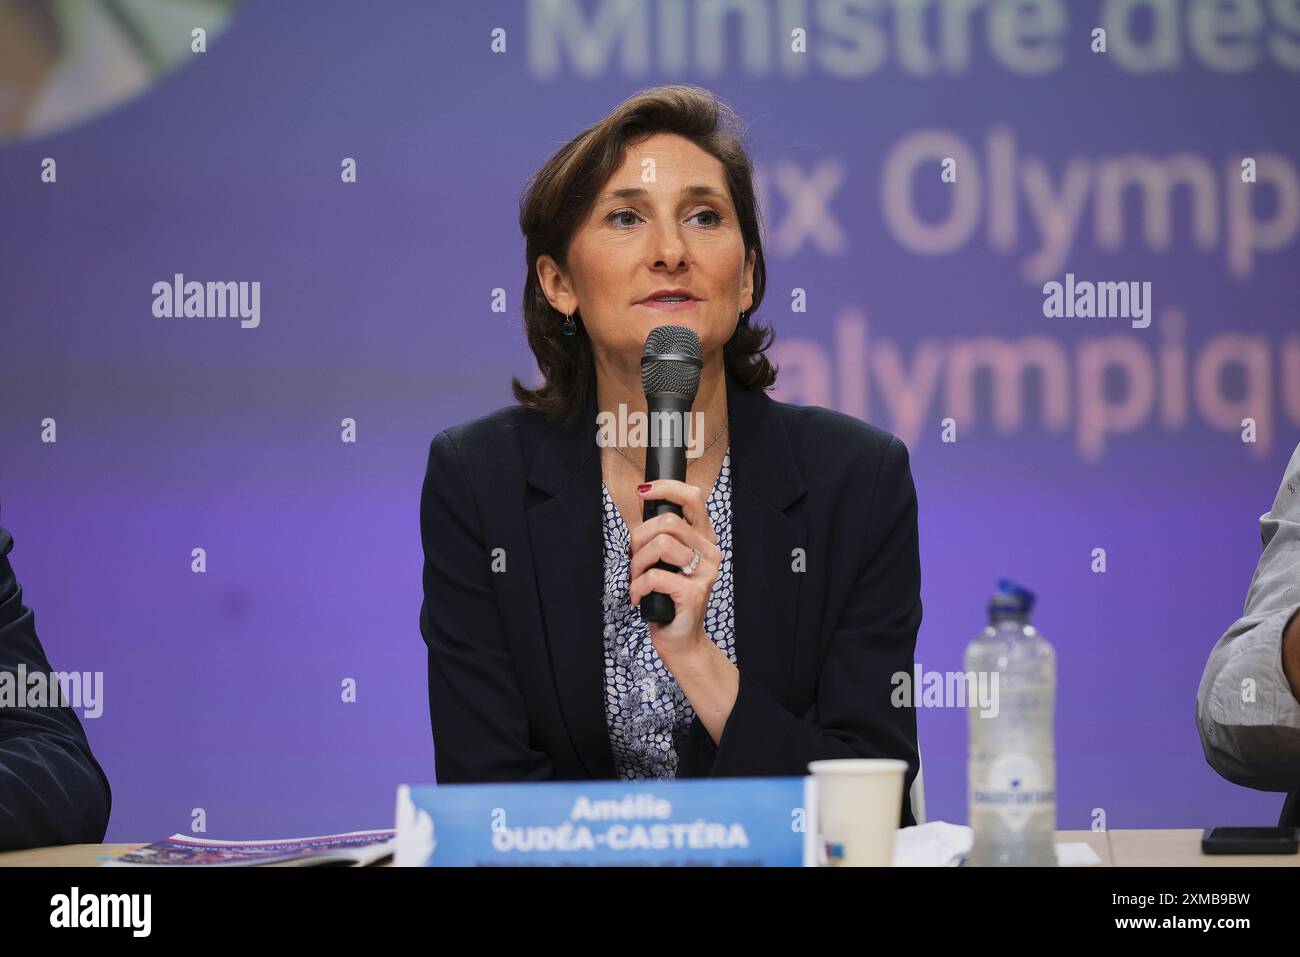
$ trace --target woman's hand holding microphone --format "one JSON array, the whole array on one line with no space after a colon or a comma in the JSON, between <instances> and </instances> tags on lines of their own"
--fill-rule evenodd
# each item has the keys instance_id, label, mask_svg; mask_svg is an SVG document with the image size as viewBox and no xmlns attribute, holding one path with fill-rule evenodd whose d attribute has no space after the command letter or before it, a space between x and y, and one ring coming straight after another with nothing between
<instances>
[{"instance_id":1,"label":"woman's hand holding microphone","mask_svg":"<svg viewBox=\"0 0 1300 957\"><path fill-rule=\"evenodd\" d=\"M666 500L682 506L682 516L668 512L644 521L631 531L629 601L635 607L646 593L659 592L672 598L676 615L669 624L647 623L655 649L678 683L715 742L719 741L738 692L739 677L736 667L705 631L704 623L711 593L718 576L722 555L706 508L704 492L698 487L670 479L661 479L636 487L641 500ZM661 560L682 570L675 572L653 567Z\"/></svg>"}]
</instances>

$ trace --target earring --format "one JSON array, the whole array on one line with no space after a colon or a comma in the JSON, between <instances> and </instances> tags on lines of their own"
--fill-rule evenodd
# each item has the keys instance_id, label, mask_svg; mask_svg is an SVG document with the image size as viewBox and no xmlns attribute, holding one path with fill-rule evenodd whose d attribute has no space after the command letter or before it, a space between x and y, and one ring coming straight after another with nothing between
<instances>
[{"instance_id":1,"label":"earring","mask_svg":"<svg viewBox=\"0 0 1300 957\"><path fill-rule=\"evenodd\" d=\"M576 325L571 314L566 316L562 329L563 334L566 336L573 336L576 332Z\"/></svg>"},{"instance_id":2,"label":"earring","mask_svg":"<svg viewBox=\"0 0 1300 957\"><path fill-rule=\"evenodd\" d=\"M748 328L748 315L747 311L741 311L739 315L739 327L744 328Z\"/></svg>"}]
</instances>

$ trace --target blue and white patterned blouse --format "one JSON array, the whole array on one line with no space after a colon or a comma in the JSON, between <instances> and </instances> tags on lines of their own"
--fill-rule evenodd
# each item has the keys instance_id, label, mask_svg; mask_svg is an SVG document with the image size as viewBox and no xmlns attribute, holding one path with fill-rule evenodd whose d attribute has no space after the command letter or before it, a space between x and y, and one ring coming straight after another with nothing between
<instances>
[{"instance_id":1,"label":"blue and white patterned blouse","mask_svg":"<svg viewBox=\"0 0 1300 957\"><path fill-rule=\"evenodd\" d=\"M604 626L606 715L616 773L623 780L674 778L678 762L677 749L695 717L693 708L657 653L638 605L629 605L630 530L602 482L604 562ZM716 484L705 503L723 558L711 593L704 623L705 631L735 663L730 490L730 451L728 447Z\"/></svg>"}]
</instances>

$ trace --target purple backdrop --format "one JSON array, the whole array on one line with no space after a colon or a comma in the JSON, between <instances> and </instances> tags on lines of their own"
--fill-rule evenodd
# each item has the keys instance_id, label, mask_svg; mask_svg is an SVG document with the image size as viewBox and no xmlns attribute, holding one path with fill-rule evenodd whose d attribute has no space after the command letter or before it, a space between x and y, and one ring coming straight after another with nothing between
<instances>
[{"instance_id":1,"label":"purple backdrop","mask_svg":"<svg viewBox=\"0 0 1300 957\"><path fill-rule=\"evenodd\" d=\"M957 670L997 575L1017 576L1040 593L1036 622L1058 649L1058 826L1087 828L1101 808L1110 827L1273 823L1282 797L1233 787L1205 765L1194 721L1195 692L1209 648L1239 614L1260 547L1258 525L1300 436L1300 334L1296 330L1299 11L1255 3L1259 22L1213 21L1210 3L993 3L963 18L928 4L919 20L884 3L836 20L833 4L737 3L714 32L708 4L654 4L578 3L282 3L248 2L203 54L189 54L140 95L64 129L13 139L0 150L3 376L0 380L0 522L16 537L12 560L55 668L104 672L103 716L83 721L114 788L110 841L146 840L189 828L193 809L204 808L209 835L251 838L386 826L398 783L433 780L420 607L419 493L429 440L443 427L509 403L509 376L535 374L518 319L524 268L516 202L525 178L562 144L638 88L670 81L703 84L730 101L748 122L767 215L768 295L760 314L779 330L780 399L836 406L902 435L910 448L919 497L924 613L916 658L926 670ZM919 722L930 818L966 821L964 712L921 709ZM1081 280L1151 282L1152 321L1044 318L1042 284L1070 272ZM152 287L179 272L188 280L261 282L260 320L155 317ZM1049 371L1019 379L1006 371L1037 356ZM1258 183L1241 184L1240 158L1257 160ZM798 25L807 26L807 53L786 52ZM1107 26L1108 52L1091 52L1090 30ZM340 181L343 158L356 159L357 183ZM343 418L356 419L357 442L339 440ZM191 572L193 548L206 549L207 573ZM41 182L45 158L57 161L57 182ZM1256 420L1256 442L1242 442L1243 417ZM956 160L956 183L941 180L943 158ZM1093 548L1105 548L1107 571L1093 572ZM793 290L806 291L807 312L791 311ZM356 703L340 700L346 678L356 679ZM56 421L57 442L42 441L44 419Z\"/></svg>"}]
</instances>

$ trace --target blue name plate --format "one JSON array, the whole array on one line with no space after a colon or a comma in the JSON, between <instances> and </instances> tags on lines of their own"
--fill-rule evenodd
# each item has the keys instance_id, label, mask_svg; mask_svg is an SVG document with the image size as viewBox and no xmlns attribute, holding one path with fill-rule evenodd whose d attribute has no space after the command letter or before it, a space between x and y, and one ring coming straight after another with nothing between
<instances>
[{"instance_id":1,"label":"blue name plate","mask_svg":"<svg viewBox=\"0 0 1300 957\"><path fill-rule=\"evenodd\" d=\"M808 806L805 777L694 779L632 782L610 781L422 786L404 785L398 788L395 857L396 866L498 866L563 865L674 866L800 866L813 861L804 808Z\"/></svg>"}]
</instances>

